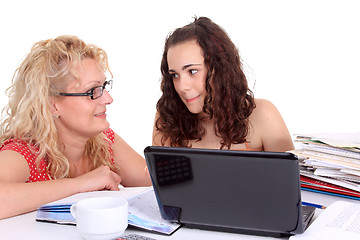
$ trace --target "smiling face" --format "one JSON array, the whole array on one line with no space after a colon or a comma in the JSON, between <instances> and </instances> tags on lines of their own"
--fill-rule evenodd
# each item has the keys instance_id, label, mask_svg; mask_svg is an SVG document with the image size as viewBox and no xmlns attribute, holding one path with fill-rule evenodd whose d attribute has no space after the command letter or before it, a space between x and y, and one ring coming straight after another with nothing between
<instances>
[{"instance_id":1,"label":"smiling face","mask_svg":"<svg viewBox=\"0 0 360 240\"><path fill-rule=\"evenodd\" d=\"M59 118L55 122L60 136L61 135L68 135L72 136L76 135L87 138L94 136L102 132L108 128L109 124L106 118L106 106L112 103L113 99L105 89L103 91L103 95L97 99L93 100L88 96L65 96L55 100L53 106L55 113ZM76 81L73 77L65 91L67 93L84 93L89 92L90 89L103 85L106 79L105 74L98 67L97 62L93 59L87 58L82 60L77 69L77 73L80 81Z\"/></svg>"},{"instance_id":2,"label":"smiling face","mask_svg":"<svg viewBox=\"0 0 360 240\"><path fill-rule=\"evenodd\" d=\"M167 58L169 72L172 76L175 89L179 96L190 112L196 114L201 113L204 105L204 101L206 94L205 83L207 71L207 68L204 63L204 59L201 48L198 44L196 40L191 40L172 46L168 49Z\"/></svg>"}]
</instances>

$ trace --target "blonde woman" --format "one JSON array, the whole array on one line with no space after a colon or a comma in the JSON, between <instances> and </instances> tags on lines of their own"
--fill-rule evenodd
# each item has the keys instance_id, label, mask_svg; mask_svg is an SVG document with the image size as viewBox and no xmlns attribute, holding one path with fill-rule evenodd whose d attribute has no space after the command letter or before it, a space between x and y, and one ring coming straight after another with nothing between
<instances>
[{"instance_id":1,"label":"blonde woman","mask_svg":"<svg viewBox=\"0 0 360 240\"><path fill-rule=\"evenodd\" d=\"M108 63L106 52L102 49L92 44L86 44L76 36L59 36L58 38L38 42L32 48L30 52L15 73L12 86L8 90L9 102L2 113L3 117L0 126L0 219L6 218L34 210L41 205L53 201L81 192L100 190L118 190L119 183L125 186L143 186L151 184L150 177L145 173L146 161L137 153L118 135L110 128L106 116L106 108L113 100L109 93L112 86L112 80L105 77L107 73L112 76Z\"/></svg>"}]
</instances>

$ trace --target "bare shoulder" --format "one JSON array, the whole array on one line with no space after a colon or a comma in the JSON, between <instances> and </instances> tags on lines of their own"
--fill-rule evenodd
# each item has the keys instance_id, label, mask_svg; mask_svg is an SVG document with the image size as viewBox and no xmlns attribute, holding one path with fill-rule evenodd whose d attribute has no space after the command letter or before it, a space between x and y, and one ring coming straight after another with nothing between
<instances>
[{"instance_id":1,"label":"bare shoulder","mask_svg":"<svg viewBox=\"0 0 360 240\"><path fill-rule=\"evenodd\" d=\"M262 99L255 99L256 107L253 112L250 116L250 120L251 128L255 137L261 140L263 147L265 151L285 151L293 149L293 145L290 134L284 121L280 113L274 104L268 100Z\"/></svg>"},{"instance_id":2,"label":"bare shoulder","mask_svg":"<svg viewBox=\"0 0 360 240\"><path fill-rule=\"evenodd\" d=\"M122 180L121 184L124 186L147 186L151 185L151 180L146 174L144 170L146 166L145 159L128 144L122 137L115 133L114 149L114 158L115 164L119 167L116 173L121 176Z\"/></svg>"},{"instance_id":3,"label":"bare shoulder","mask_svg":"<svg viewBox=\"0 0 360 240\"><path fill-rule=\"evenodd\" d=\"M17 182L26 182L28 179L30 175L30 170L28 164L25 159L22 155L15 151L9 150L3 150L5 151L0 151L0 180L2 181Z\"/></svg>"},{"instance_id":4,"label":"bare shoulder","mask_svg":"<svg viewBox=\"0 0 360 240\"><path fill-rule=\"evenodd\" d=\"M162 144L161 145L161 140L163 136L163 134L159 131L158 130L156 126L156 123L159 118L160 115L159 112L156 112L154 121L152 137L152 145L155 146L161 146Z\"/></svg>"},{"instance_id":5,"label":"bare shoulder","mask_svg":"<svg viewBox=\"0 0 360 240\"><path fill-rule=\"evenodd\" d=\"M255 101L257 109L258 108L263 108L267 109L268 108L272 108L276 106L270 101L266 99L260 99L256 98Z\"/></svg>"},{"instance_id":6,"label":"bare shoulder","mask_svg":"<svg viewBox=\"0 0 360 240\"><path fill-rule=\"evenodd\" d=\"M115 160L118 159L123 159L127 154L131 154L134 151L126 141L119 135L115 132L114 133L114 143L113 148Z\"/></svg>"},{"instance_id":7,"label":"bare shoulder","mask_svg":"<svg viewBox=\"0 0 360 240\"><path fill-rule=\"evenodd\" d=\"M265 99L255 99L255 102L256 106L252 113L250 117L251 120L257 122L262 121L260 122L267 121L274 118L275 117L281 117L279 112L275 105L270 101Z\"/></svg>"}]
</instances>

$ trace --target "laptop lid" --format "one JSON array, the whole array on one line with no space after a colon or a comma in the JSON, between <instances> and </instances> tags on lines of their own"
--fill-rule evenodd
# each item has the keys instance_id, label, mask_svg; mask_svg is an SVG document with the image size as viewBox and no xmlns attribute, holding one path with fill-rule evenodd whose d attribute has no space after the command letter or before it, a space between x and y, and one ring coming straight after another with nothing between
<instances>
[{"instance_id":1,"label":"laptop lid","mask_svg":"<svg viewBox=\"0 0 360 240\"><path fill-rule=\"evenodd\" d=\"M167 220L181 223L189 227L202 229L215 230L274 236L302 233L304 229L302 215L301 193L299 179L299 166L297 157L291 153L241 151L187 148L163 147L148 146L144 151L145 156L162 217Z\"/></svg>"}]
</instances>

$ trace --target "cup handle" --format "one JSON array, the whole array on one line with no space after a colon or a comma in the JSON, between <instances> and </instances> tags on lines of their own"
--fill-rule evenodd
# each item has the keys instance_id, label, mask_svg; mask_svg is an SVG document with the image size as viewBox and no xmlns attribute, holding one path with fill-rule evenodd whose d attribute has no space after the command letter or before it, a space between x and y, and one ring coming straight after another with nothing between
<instances>
[{"instance_id":1,"label":"cup handle","mask_svg":"<svg viewBox=\"0 0 360 240\"><path fill-rule=\"evenodd\" d=\"M72 204L70 208L71 215L76 219L76 204Z\"/></svg>"}]
</instances>

